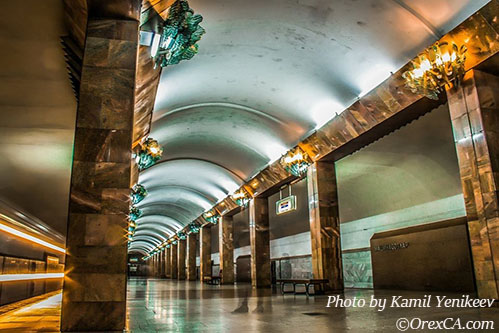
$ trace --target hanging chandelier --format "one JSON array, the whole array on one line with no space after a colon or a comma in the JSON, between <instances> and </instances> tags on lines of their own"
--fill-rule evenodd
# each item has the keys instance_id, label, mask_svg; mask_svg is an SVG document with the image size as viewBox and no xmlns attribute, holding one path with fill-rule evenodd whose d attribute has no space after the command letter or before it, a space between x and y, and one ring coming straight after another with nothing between
<instances>
[{"instance_id":1,"label":"hanging chandelier","mask_svg":"<svg viewBox=\"0 0 499 333\"><path fill-rule=\"evenodd\" d=\"M199 24L203 19L202 15L197 14L190 8L188 2L184 0L176 0L169 9L168 16L163 25L159 44L155 55L154 56L155 64L165 67L169 65L177 64L183 60L191 60L198 52L198 47L197 43L201 38L205 31Z\"/></svg>"},{"instance_id":2,"label":"hanging chandelier","mask_svg":"<svg viewBox=\"0 0 499 333\"><path fill-rule=\"evenodd\" d=\"M144 170L155 164L159 160L160 160L163 152L162 148L157 141L149 137L143 144L140 144L140 150L136 157L136 161L138 165L140 171Z\"/></svg>"},{"instance_id":3,"label":"hanging chandelier","mask_svg":"<svg viewBox=\"0 0 499 333\"><path fill-rule=\"evenodd\" d=\"M307 153L302 150L298 145L297 147L289 151L281 158L280 162L286 171L297 177L300 177L305 174L311 161L309 158Z\"/></svg>"},{"instance_id":4,"label":"hanging chandelier","mask_svg":"<svg viewBox=\"0 0 499 333\"><path fill-rule=\"evenodd\" d=\"M465 45L458 47L455 43L437 42L416 57L411 63L413 69L406 71L402 75L406 81L406 85L414 93L423 95L431 99L438 100L438 94L447 88L451 88L455 85L459 85L465 73L465 62L467 49Z\"/></svg>"},{"instance_id":5,"label":"hanging chandelier","mask_svg":"<svg viewBox=\"0 0 499 333\"><path fill-rule=\"evenodd\" d=\"M131 201L133 205L137 204L143 200L146 196L147 195L147 191L144 186L140 184L137 184L132 187L130 198L131 196Z\"/></svg>"}]
</instances>

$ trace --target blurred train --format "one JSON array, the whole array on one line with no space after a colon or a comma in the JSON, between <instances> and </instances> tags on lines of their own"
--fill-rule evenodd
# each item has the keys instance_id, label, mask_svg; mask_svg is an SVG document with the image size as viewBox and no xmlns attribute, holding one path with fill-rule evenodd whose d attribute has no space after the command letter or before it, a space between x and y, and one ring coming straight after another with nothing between
<instances>
[{"instance_id":1,"label":"blurred train","mask_svg":"<svg viewBox=\"0 0 499 333\"><path fill-rule=\"evenodd\" d=\"M6 201L0 199L0 306L57 290L62 288L64 272L65 248L65 237L35 217L25 213Z\"/></svg>"}]
</instances>

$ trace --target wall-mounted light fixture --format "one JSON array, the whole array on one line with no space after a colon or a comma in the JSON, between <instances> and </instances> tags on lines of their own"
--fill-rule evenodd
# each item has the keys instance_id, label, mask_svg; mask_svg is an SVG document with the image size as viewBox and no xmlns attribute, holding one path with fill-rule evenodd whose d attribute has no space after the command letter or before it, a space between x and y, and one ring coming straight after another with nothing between
<instances>
[{"instance_id":1,"label":"wall-mounted light fixture","mask_svg":"<svg viewBox=\"0 0 499 333\"><path fill-rule=\"evenodd\" d=\"M311 162L311 160L306 152L302 150L299 146L298 146L293 149L289 151L281 158L280 162L286 171L297 177L300 177L305 174Z\"/></svg>"},{"instance_id":2,"label":"wall-mounted light fixture","mask_svg":"<svg viewBox=\"0 0 499 333\"><path fill-rule=\"evenodd\" d=\"M185 233L182 231L178 231L177 234L178 239L181 240L185 240L187 237L186 233Z\"/></svg>"},{"instance_id":3,"label":"wall-mounted light fixture","mask_svg":"<svg viewBox=\"0 0 499 333\"><path fill-rule=\"evenodd\" d=\"M136 161L138 165L140 171L144 170L155 164L159 160L160 160L163 152L162 148L157 141L149 137L145 142L140 144L140 150L136 157Z\"/></svg>"},{"instance_id":4,"label":"wall-mounted light fixture","mask_svg":"<svg viewBox=\"0 0 499 333\"><path fill-rule=\"evenodd\" d=\"M154 46L154 40L153 43L154 53L152 52L156 65L164 67L178 63L183 60L191 60L198 52L198 47L197 43L201 38L205 31L199 24L204 18L198 14L194 15L194 11L190 8L188 2L184 0L177 0L169 9L168 16L163 25L160 39L158 44Z\"/></svg>"},{"instance_id":5,"label":"wall-mounted light fixture","mask_svg":"<svg viewBox=\"0 0 499 333\"><path fill-rule=\"evenodd\" d=\"M137 204L143 200L147 195L147 191L145 187L143 185L139 184L135 184L132 188L130 198L131 196L131 201L133 205Z\"/></svg>"},{"instance_id":6,"label":"wall-mounted light fixture","mask_svg":"<svg viewBox=\"0 0 499 333\"><path fill-rule=\"evenodd\" d=\"M142 215L142 211L136 207L131 205L128 217L129 221L133 221L134 222Z\"/></svg>"},{"instance_id":7,"label":"wall-mounted light fixture","mask_svg":"<svg viewBox=\"0 0 499 333\"><path fill-rule=\"evenodd\" d=\"M191 233L197 233L201 230L200 229L199 225L194 222L191 222L188 226L188 231L189 235Z\"/></svg>"},{"instance_id":8,"label":"wall-mounted light fixture","mask_svg":"<svg viewBox=\"0 0 499 333\"><path fill-rule=\"evenodd\" d=\"M250 201L252 196L251 195L244 187L242 187L232 195L231 196L232 200L234 200L238 205L242 207L246 207L249 202Z\"/></svg>"},{"instance_id":9,"label":"wall-mounted light fixture","mask_svg":"<svg viewBox=\"0 0 499 333\"><path fill-rule=\"evenodd\" d=\"M455 43L437 42L416 57L411 63L413 69L404 72L402 76L405 78L407 87L414 93L423 95L431 99L438 100L438 94L446 88L452 88L453 85L459 85L465 73L465 62L467 49L465 45L458 47Z\"/></svg>"},{"instance_id":10,"label":"wall-mounted light fixture","mask_svg":"<svg viewBox=\"0 0 499 333\"><path fill-rule=\"evenodd\" d=\"M215 211L211 210L204 213L203 214L203 218L208 222L213 224L217 224L220 217Z\"/></svg>"}]
</instances>

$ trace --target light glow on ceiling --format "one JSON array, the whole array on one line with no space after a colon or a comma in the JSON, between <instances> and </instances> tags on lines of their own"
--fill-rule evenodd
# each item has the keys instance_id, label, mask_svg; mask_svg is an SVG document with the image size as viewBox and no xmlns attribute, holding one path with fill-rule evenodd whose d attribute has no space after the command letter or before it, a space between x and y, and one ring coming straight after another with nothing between
<instances>
[{"instance_id":1,"label":"light glow on ceiling","mask_svg":"<svg viewBox=\"0 0 499 333\"><path fill-rule=\"evenodd\" d=\"M395 67L393 65L386 63L378 63L371 67L367 72L362 75L359 75L359 86L360 90L359 97L361 98L372 90L392 75L392 73L396 71Z\"/></svg>"},{"instance_id":2,"label":"light glow on ceiling","mask_svg":"<svg viewBox=\"0 0 499 333\"><path fill-rule=\"evenodd\" d=\"M265 145L262 147L264 150L266 155L269 159L268 165L269 164L271 164L277 160L283 155L287 152L288 148L287 148L280 144L276 143L262 143ZM230 192L234 192L236 188Z\"/></svg>"},{"instance_id":3,"label":"light glow on ceiling","mask_svg":"<svg viewBox=\"0 0 499 333\"><path fill-rule=\"evenodd\" d=\"M315 129L319 129L330 120L340 113L344 111L345 107L336 101L331 99L321 101L314 106L311 110L311 114L313 119L315 123Z\"/></svg>"}]
</instances>

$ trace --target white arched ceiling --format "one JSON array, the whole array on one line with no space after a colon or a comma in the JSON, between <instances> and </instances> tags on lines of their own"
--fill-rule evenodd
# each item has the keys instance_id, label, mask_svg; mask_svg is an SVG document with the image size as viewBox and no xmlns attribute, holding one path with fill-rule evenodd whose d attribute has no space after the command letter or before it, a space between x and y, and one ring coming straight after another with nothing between
<instances>
[{"instance_id":1,"label":"white arched ceiling","mask_svg":"<svg viewBox=\"0 0 499 333\"><path fill-rule=\"evenodd\" d=\"M189 0L190 6L204 17L202 25L207 31L199 43L199 52L193 59L163 69L156 99L150 136L158 140L164 148L162 162L141 173L138 181L151 190L148 196L139 206L145 215L164 215L184 225L231 192L287 150L388 77L429 45L456 26L489 1L483 0L291 0L232 0Z\"/></svg>"}]
</instances>

